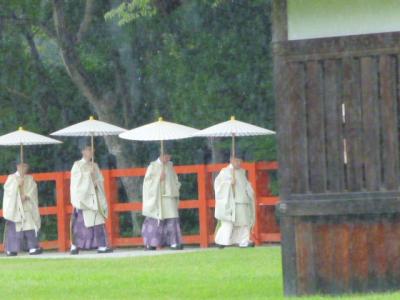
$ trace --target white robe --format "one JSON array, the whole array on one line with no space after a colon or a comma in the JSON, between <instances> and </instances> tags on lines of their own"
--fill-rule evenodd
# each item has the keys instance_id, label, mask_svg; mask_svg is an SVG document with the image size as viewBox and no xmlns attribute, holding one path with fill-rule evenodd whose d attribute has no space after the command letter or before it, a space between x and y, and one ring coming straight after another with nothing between
<instances>
[{"instance_id":1,"label":"white robe","mask_svg":"<svg viewBox=\"0 0 400 300\"><path fill-rule=\"evenodd\" d=\"M171 161L163 165L160 160L152 161L147 169L144 180L143 187L143 200L142 213L144 216L162 220L172 218L176 218L179 216L178 212L180 183ZM160 181L161 173L164 168L165 177L164 181Z\"/></svg>"},{"instance_id":2,"label":"white robe","mask_svg":"<svg viewBox=\"0 0 400 300\"><path fill-rule=\"evenodd\" d=\"M17 172L8 176L4 185L3 206L3 215L5 219L16 223L16 232L31 230L35 230L36 235L41 226L41 222L39 210L37 185L32 176L30 175L24 175L24 185L20 188L18 184L19 173ZM21 197L21 193L27 197L28 200L22 201Z\"/></svg>"},{"instance_id":3,"label":"white robe","mask_svg":"<svg viewBox=\"0 0 400 300\"><path fill-rule=\"evenodd\" d=\"M221 170L215 180L214 184L216 205L215 210L215 218L219 220L221 226L218 228L215 239L215 243L222 245L229 245L233 244L246 245L250 240L250 233L255 221L255 201L253 188L247 179L245 170L241 169L234 170L231 164L229 166ZM235 186L232 185L233 179L233 172L235 172Z\"/></svg>"},{"instance_id":4,"label":"white robe","mask_svg":"<svg viewBox=\"0 0 400 300\"><path fill-rule=\"evenodd\" d=\"M91 173L92 167L91 162L90 163L83 159L75 162L71 171L71 182L70 186L71 202L74 208L82 210L84 219L85 227L91 227L97 225L104 224L108 213L108 208L104 190L104 180L97 163L94 164L94 174L93 179Z\"/></svg>"}]
</instances>

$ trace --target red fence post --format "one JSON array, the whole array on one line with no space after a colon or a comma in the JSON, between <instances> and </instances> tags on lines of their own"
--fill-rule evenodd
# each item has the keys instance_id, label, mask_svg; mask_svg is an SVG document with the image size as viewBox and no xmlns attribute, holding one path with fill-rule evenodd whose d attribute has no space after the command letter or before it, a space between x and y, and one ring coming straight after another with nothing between
<instances>
[{"instance_id":1,"label":"red fence post","mask_svg":"<svg viewBox=\"0 0 400 300\"><path fill-rule=\"evenodd\" d=\"M116 196L116 190L115 179L111 175L111 170L103 170L104 183L105 193L109 210L109 214L106 223L106 229L108 237L108 240L110 244L109 246L112 247L115 245L115 240L119 235L119 224L118 213L114 213L114 205L117 201Z\"/></svg>"},{"instance_id":2,"label":"red fence post","mask_svg":"<svg viewBox=\"0 0 400 300\"><path fill-rule=\"evenodd\" d=\"M207 221L208 235L208 239L209 243L214 243L214 233L216 225L216 220L214 216L214 212L213 207L209 200L214 198L214 189L212 179L212 172L209 172L206 167L206 194L207 214Z\"/></svg>"},{"instance_id":3,"label":"red fence post","mask_svg":"<svg viewBox=\"0 0 400 300\"><path fill-rule=\"evenodd\" d=\"M67 204L66 198L65 187L64 172L59 172L56 176L56 197L57 217L57 221L58 241L57 239L58 247L58 251L62 252L66 251L68 247L67 242L67 236L69 228L67 221L67 215L66 202Z\"/></svg>"},{"instance_id":4,"label":"red fence post","mask_svg":"<svg viewBox=\"0 0 400 300\"><path fill-rule=\"evenodd\" d=\"M198 180L198 190L199 212L199 219L200 241L200 247L204 248L208 247L209 243L208 215L207 194L206 168L206 165L199 165L197 174Z\"/></svg>"},{"instance_id":5,"label":"red fence post","mask_svg":"<svg viewBox=\"0 0 400 300\"><path fill-rule=\"evenodd\" d=\"M270 223L274 222L275 218L274 211L274 206L262 206L264 207L259 207L259 209L263 214L261 217L259 212L259 216L261 221L264 225L264 227L260 227L260 234L261 242L271 242L270 238L266 240L262 239L262 232L263 228L265 228L265 232L267 235L273 233ZM263 181L258 181L260 186L261 183L265 188L266 186L267 196L271 196L270 183L270 177L268 171L267 171L263 173L265 177Z\"/></svg>"},{"instance_id":6,"label":"red fence post","mask_svg":"<svg viewBox=\"0 0 400 300\"><path fill-rule=\"evenodd\" d=\"M256 163L251 163L249 169L248 174L249 180L254 190L255 196L255 224L253 229L253 233L255 240L256 241L254 241L256 245L260 245L261 244L260 235L260 219L259 210L260 212L259 197L257 183L257 172Z\"/></svg>"}]
</instances>

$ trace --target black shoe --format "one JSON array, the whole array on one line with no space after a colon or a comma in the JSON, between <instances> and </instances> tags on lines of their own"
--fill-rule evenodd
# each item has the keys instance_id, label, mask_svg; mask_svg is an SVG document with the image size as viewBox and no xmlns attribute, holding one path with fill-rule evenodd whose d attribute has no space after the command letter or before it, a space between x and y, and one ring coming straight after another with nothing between
<instances>
[{"instance_id":1,"label":"black shoe","mask_svg":"<svg viewBox=\"0 0 400 300\"><path fill-rule=\"evenodd\" d=\"M224 245L216 244L219 249L223 249L226 247Z\"/></svg>"},{"instance_id":2,"label":"black shoe","mask_svg":"<svg viewBox=\"0 0 400 300\"><path fill-rule=\"evenodd\" d=\"M145 251L152 251L156 250L156 247L148 245L145 246Z\"/></svg>"},{"instance_id":3,"label":"black shoe","mask_svg":"<svg viewBox=\"0 0 400 300\"><path fill-rule=\"evenodd\" d=\"M70 250L70 254L73 255L78 255L79 253L79 249L77 248L73 248L75 249Z\"/></svg>"},{"instance_id":4,"label":"black shoe","mask_svg":"<svg viewBox=\"0 0 400 300\"><path fill-rule=\"evenodd\" d=\"M170 245L170 249L173 250L183 250L184 248L185 247L181 244L177 244L179 245L171 246Z\"/></svg>"},{"instance_id":5,"label":"black shoe","mask_svg":"<svg viewBox=\"0 0 400 300\"><path fill-rule=\"evenodd\" d=\"M15 256L19 255L18 254L17 252L12 252L8 251L7 250L6 255L10 257Z\"/></svg>"},{"instance_id":6,"label":"black shoe","mask_svg":"<svg viewBox=\"0 0 400 300\"><path fill-rule=\"evenodd\" d=\"M29 252L29 255L38 255L43 253L43 249L42 248L38 248L36 249L32 252Z\"/></svg>"},{"instance_id":7,"label":"black shoe","mask_svg":"<svg viewBox=\"0 0 400 300\"><path fill-rule=\"evenodd\" d=\"M112 250L114 249L110 248L107 247L106 249L102 250L97 250L97 253L103 254L106 253L111 253L114 251Z\"/></svg>"}]
</instances>

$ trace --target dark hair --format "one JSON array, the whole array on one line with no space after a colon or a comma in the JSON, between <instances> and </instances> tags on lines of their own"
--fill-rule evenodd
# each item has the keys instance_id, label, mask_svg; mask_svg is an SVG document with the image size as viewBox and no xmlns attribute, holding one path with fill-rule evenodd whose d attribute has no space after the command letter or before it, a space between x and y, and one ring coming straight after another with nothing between
<instances>
[{"instance_id":1,"label":"dark hair","mask_svg":"<svg viewBox=\"0 0 400 300\"><path fill-rule=\"evenodd\" d=\"M80 146L80 150L83 151L87 149L88 148L92 148L91 144L83 144Z\"/></svg>"}]
</instances>

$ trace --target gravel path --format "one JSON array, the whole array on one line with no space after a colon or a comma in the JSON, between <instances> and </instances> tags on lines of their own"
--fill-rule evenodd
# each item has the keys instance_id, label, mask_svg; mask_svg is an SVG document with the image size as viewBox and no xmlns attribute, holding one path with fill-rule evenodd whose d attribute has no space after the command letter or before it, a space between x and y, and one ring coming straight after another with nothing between
<instances>
[{"instance_id":1,"label":"gravel path","mask_svg":"<svg viewBox=\"0 0 400 300\"><path fill-rule=\"evenodd\" d=\"M200 251L206 251L213 248L204 249L198 248L192 247L194 248L186 248L183 250L172 250L166 249L154 251L146 251L143 249L116 249L113 253L99 254L94 251L82 251L77 255L70 255L69 252L60 252L46 251L40 255L34 255L32 256L26 253L21 253L14 257L8 257L4 255L0 255L0 259L9 259L13 258L16 259L20 258L39 259L91 259L114 258L137 257L165 255L178 254L195 252Z\"/></svg>"}]
</instances>

